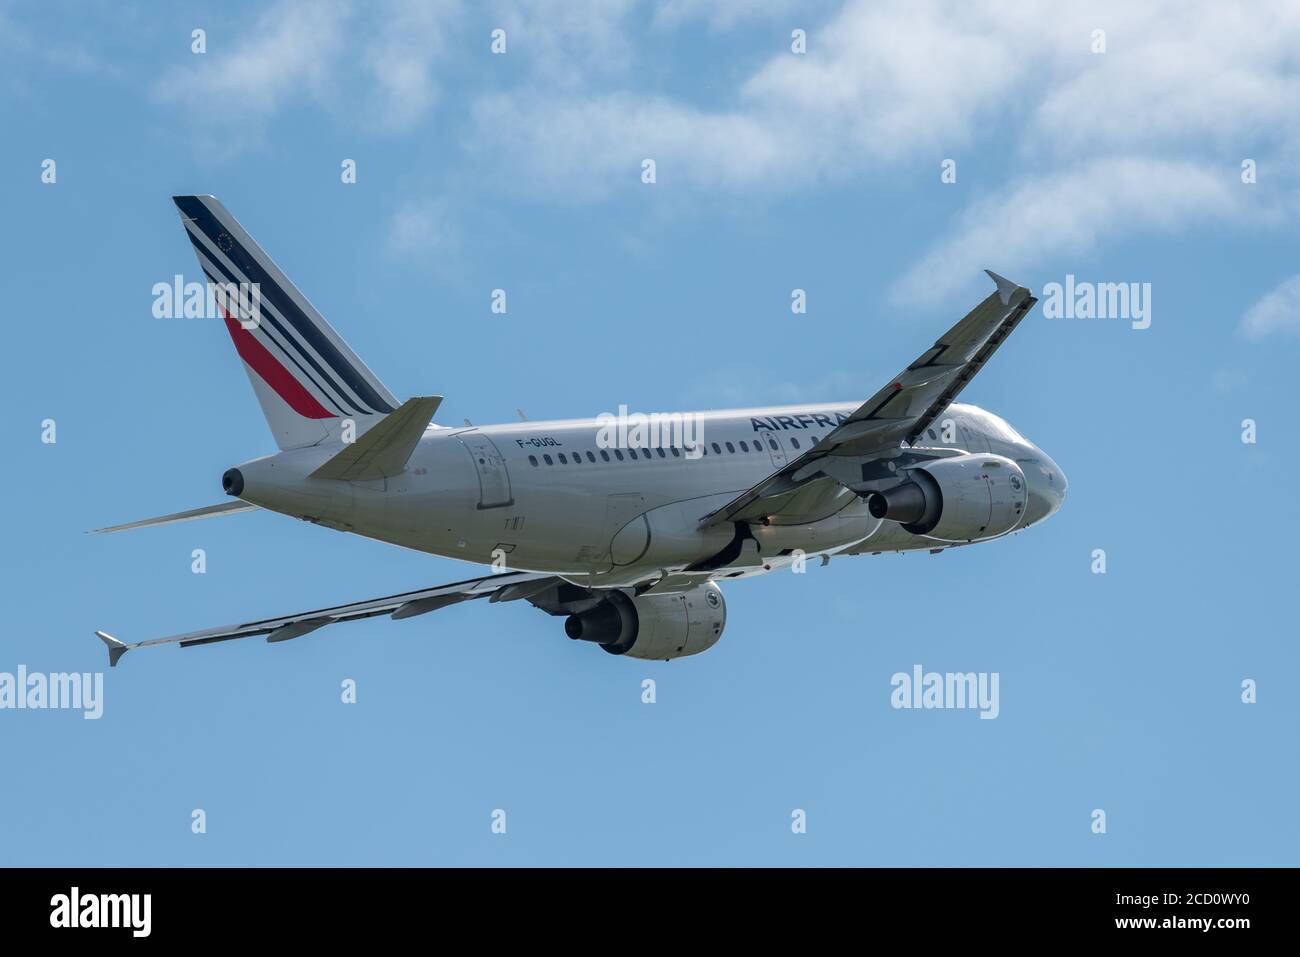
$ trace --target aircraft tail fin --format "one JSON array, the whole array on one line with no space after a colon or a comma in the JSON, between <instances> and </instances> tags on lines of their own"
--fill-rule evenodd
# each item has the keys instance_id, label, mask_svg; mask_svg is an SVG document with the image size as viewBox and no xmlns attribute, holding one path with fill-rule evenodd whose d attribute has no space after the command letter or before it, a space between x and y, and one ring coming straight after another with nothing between
<instances>
[{"instance_id":1,"label":"aircraft tail fin","mask_svg":"<svg viewBox=\"0 0 1300 957\"><path fill-rule=\"evenodd\" d=\"M352 419L358 436L398 407L399 402L215 197L192 195L172 197L201 267L213 289L217 305L280 449L301 448L339 437L344 422Z\"/></svg>"}]
</instances>

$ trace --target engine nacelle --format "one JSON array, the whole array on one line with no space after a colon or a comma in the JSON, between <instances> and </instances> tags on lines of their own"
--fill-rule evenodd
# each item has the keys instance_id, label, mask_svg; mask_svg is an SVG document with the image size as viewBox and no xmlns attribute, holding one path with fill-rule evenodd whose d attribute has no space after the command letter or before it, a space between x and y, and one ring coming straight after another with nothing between
<instances>
[{"instance_id":1,"label":"engine nacelle","mask_svg":"<svg viewBox=\"0 0 1300 957\"><path fill-rule=\"evenodd\" d=\"M725 626L726 608L721 590L711 581L685 592L643 595L633 597L616 590L590 610L569 616L564 626L569 638L596 642L608 653L644 659L665 660L697 654L707 650L718 641Z\"/></svg>"},{"instance_id":2,"label":"engine nacelle","mask_svg":"<svg viewBox=\"0 0 1300 957\"><path fill-rule=\"evenodd\" d=\"M1019 465L1006 457L990 454L964 454L923 463L906 470L907 480L903 484L868 496L868 507L873 517L897 521L907 532L946 542L969 542L997 537L1013 530L1023 520L1028 494L1028 483Z\"/></svg>"}]
</instances>

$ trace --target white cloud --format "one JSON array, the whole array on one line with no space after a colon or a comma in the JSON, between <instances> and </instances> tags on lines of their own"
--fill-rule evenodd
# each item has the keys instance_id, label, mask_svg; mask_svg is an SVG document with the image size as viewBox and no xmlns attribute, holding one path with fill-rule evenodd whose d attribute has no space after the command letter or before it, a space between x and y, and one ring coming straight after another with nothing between
<instances>
[{"instance_id":1,"label":"white cloud","mask_svg":"<svg viewBox=\"0 0 1300 957\"><path fill-rule=\"evenodd\" d=\"M724 30L732 28L743 22L759 20L770 21L785 19L790 20L791 28L798 27L806 29L808 24L800 21L811 13L808 3L796 4L794 0L663 0L654 7L654 24L661 28L675 28L695 20L704 21L713 30ZM792 19L792 15L797 9L800 15Z\"/></svg>"},{"instance_id":2,"label":"white cloud","mask_svg":"<svg viewBox=\"0 0 1300 957\"><path fill-rule=\"evenodd\" d=\"M1287 279L1253 305L1244 315L1240 324L1240 331L1249 339L1258 340L1275 333L1300 334L1300 274Z\"/></svg>"},{"instance_id":3,"label":"white cloud","mask_svg":"<svg viewBox=\"0 0 1300 957\"><path fill-rule=\"evenodd\" d=\"M1243 220L1250 208L1246 203L1247 191L1230 175L1189 162L1126 157L1102 159L1065 171L1033 177L973 203L958 218L951 233L935 245L890 291L893 301L926 304L942 301L984 279L981 269L988 268L1024 283L1030 270L1056 256L1082 254L1119 235L1153 230L1170 231L1210 218Z\"/></svg>"},{"instance_id":4,"label":"white cloud","mask_svg":"<svg viewBox=\"0 0 1300 957\"><path fill-rule=\"evenodd\" d=\"M759 185L781 166L789 167L793 159L781 137L763 123L740 114L709 116L665 98L615 94L554 101L535 96L499 95L482 98L474 105L473 118L476 134L470 147L511 167L535 189L553 198L592 199L605 196L620 183L638 184L643 159L655 159L658 182L704 188L743 188ZM711 157L707 165L696 161L701 152Z\"/></svg>"},{"instance_id":5,"label":"white cloud","mask_svg":"<svg viewBox=\"0 0 1300 957\"><path fill-rule=\"evenodd\" d=\"M64 72L116 78L122 73L119 66L96 51L112 46L111 29L96 28L80 17L65 21L58 37L45 35L12 16L10 4L3 2L0 6L0 55L8 68L0 79L2 86L22 88L25 95L40 85L39 78L31 76L29 71L19 68L23 60L32 60Z\"/></svg>"},{"instance_id":6,"label":"white cloud","mask_svg":"<svg viewBox=\"0 0 1300 957\"><path fill-rule=\"evenodd\" d=\"M719 193L753 198L869 176L910 175L919 162L932 169L937 190L939 160L978 152L1004 155L1012 170L1008 186L982 189L955 221L952 234L938 241L894 287L895 298L937 302L989 266L1014 276L1059 254L1075 254L1135 232L1174 230L1214 220L1274 222L1254 209L1237 175L1241 159L1253 158L1278 178L1296 179L1288 153L1300 146L1300 60L1300 5L1279 0L1242 12L1205 0L1129 3L1116 0L1080 6L998 0L850 0L819 25L809 24L808 54L800 57L777 45L767 59L709 102L635 88L636 73L620 91L535 87L482 96L474 105L468 146L478 157L503 164L518 187L555 199L589 201L638 186L642 158L656 160L658 185L699 197ZM709 16L695 0L679 0L655 18L661 26ZM1093 29L1106 30L1107 53L1091 53ZM725 8L745 16L750 5L739 0Z\"/></svg>"},{"instance_id":7,"label":"white cloud","mask_svg":"<svg viewBox=\"0 0 1300 957\"><path fill-rule=\"evenodd\" d=\"M446 50L445 33L460 11L460 0L391 0L359 17L351 0L278 0L244 30L209 28L206 54L194 55L186 66L169 69L154 85L156 99L185 106L194 123L234 153L259 132L248 121L263 121L293 104L308 103L357 116L361 125L371 124L388 131L407 129L423 118L438 98L438 85L433 75L434 60ZM363 82L350 80L346 70L359 70Z\"/></svg>"},{"instance_id":8,"label":"white cloud","mask_svg":"<svg viewBox=\"0 0 1300 957\"><path fill-rule=\"evenodd\" d=\"M1034 117L1038 145L1049 145L1063 151L1105 148L1124 150L1182 145L1252 148L1281 140L1294 142L1297 132L1296 104L1300 88L1294 52L1300 45L1300 5L1284 2L1254 4L1246 11L1203 0L1177 3L1109 4L1072 13L1070 36L1086 36L1094 26L1107 30L1107 52L1103 55L1063 50L1057 37L1057 73L1045 88Z\"/></svg>"},{"instance_id":9,"label":"white cloud","mask_svg":"<svg viewBox=\"0 0 1300 957\"><path fill-rule=\"evenodd\" d=\"M629 35L628 19L635 9L636 0L567 0L557 3L552 0L498 0L493 6L493 26L506 30L507 57L522 59L530 68L529 86L539 84L552 89L575 89L596 78L606 79L626 73L634 65L636 48ZM486 49L487 36L482 40Z\"/></svg>"},{"instance_id":10,"label":"white cloud","mask_svg":"<svg viewBox=\"0 0 1300 957\"><path fill-rule=\"evenodd\" d=\"M459 0L391 0L379 18L381 25L377 33L365 47L363 58L365 67L374 79L374 113L381 125L390 130L403 130L414 126L432 107L439 97L439 85L433 76L435 63L446 53L449 26L460 17L461 7Z\"/></svg>"},{"instance_id":11,"label":"white cloud","mask_svg":"<svg viewBox=\"0 0 1300 957\"><path fill-rule=\"evenodd\" d=\"M457 132L470 163L502 173L501 180L551 201L596 201L617 191L638 189L642 160L656 160L658 185L684 207L703 196L760 197L868 177L913 176L919 164L938 190L939 160L980 154L1002 156L1011 171L1006 186L979 186L946 235L895 285L894 296L916 302L945 298L989 265L1014 277L1055 255L1078 253L1138 230L1170 231L1216 219L1244 223L1253 198L1236 177L1237 164L1249 156L1283 183L1299 179L1289 158L1300 146L1300 5L1282 0L1258 3L1245 13L1208 0L1104 0L1084 6L1028 0L851 0L836 8L797 8L809 42L806 56L790 53L786 24L794 8L748 0L673 0L657 8L636 0L497 3L460 44L448 38L465 27L460 0L389 0L379 17L349 0L278 0L243 36L209 31L209 53L160 80L158 96L189 107L197 122L244 133L246 121L303 102L356 114L384 131L401 131L419 123L438 100L439 72L452 51L478 43L479 92L465 97L469 128ZM650 61L640 36L651 30L687 30L701 21L716 30L761 21L772 42L765 58L721 84L678 85L672 59ZM433 237L437 215L395 220L395 235ZM509 53L498 61L487 54L488 30L505 27ZM1091 54L1092 30L1106 30L1107 53Z\"/></svg>"},{"instance_id":12,"label":"white cloud","mask_svg":"<svg viewBox=\"0 0 1300 957\"><path fill-rule=\"evenodd\" d=\"M705 189L793 188L818 179L840 179L869 167L968 141L975 124L1006 104L1004 94L1028 69L1022 57L982 26L951 14L958 6L894 1L850 3L824 27L810 30L809 55L777 53L732 92L733 107L708 109L680 99L644 92L589 93L536 88L483 97L475 106L472 142L482 153L500 156L549 195L559 187L588 198L602 197L621 182L635 182L642 158L655 158L661 182L674 181Z\"/></svg>"},{"instance_id":13,"label":"white cloud","mask_svg":"<svg viewBox=\"0 0 1300 957\"><path fill-rule=\"evenodd\" d=\"M790 137L790 152L818 158L845 172L967 141L977 124L1007 107L1007 95L1029 70L1025 57L1016 55L1010 38L998 32L990 17L971 15L978 6L895 0L884 2L850 2L825 26L810 33L808 54L799 56L783 51L772 58L740 87L744 103Z\"/></svg>"},{"instance_id":14,"label":"white cloud","mask_svg":"<svg viewBox=\"0 0 1300 957\"><path fill-rule=\"evenodd\" d=\"M235 113L243 117L272 114L288 100L301 95L324 96L332 63L342 50L348 6L339 0L318 3L299 0L283 0L261 13L244 36L236 36L210 29L207 53L193 56L190 66L169 70L159 81L155 91L161 100L180 103L194 110L200 122L218 121Z\"/></svg>"},{"instance_id":15,"label":"white cloud","mask_svg":"<svg viewBox=\"0 0 1300 957\"><path fill-rule=\"evenodd\" d=\"M405 203L396 210L391 218L386 246L388 252L393 258L431 263L444 258L458 248L458 236L445 202L439 199L417 199Z\"/></svg>"}]
</instances>

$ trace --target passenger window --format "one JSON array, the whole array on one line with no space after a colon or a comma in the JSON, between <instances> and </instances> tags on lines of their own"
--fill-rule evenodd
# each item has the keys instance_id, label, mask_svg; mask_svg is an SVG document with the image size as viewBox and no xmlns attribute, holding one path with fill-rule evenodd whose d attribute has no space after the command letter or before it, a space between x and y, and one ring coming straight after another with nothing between
<instances>
[{"instance_id":1,"label":"passenger window","mask_svg":"<svg viewBox=\"0 0 1300 957\"><path fill-rule=\"evenodd\" d=\"M539 463L535 455L529 455L528 458L532 466L536 467Z\"/></svg>"},{"instance_id":2,"label":"passenger window","mask_svg":"<svg viewBox=\"0 0 1300 957\"><path fill-rule=\"evenodd\" d=\"M791 442L793 447L796 449L800 448L800 443L798 439L792 436Z\"/></svg>"},{"instance_id":3,"label":"passenger window","mask_svg":"<svg viewBox=\"0 0 1300 957\"><path fill-rule=\"evenodd\" d=\"M778 450L778 446L775 440L769 437L768 442L771 450L776 451Z\"/></svg>"},{"instance_id":4,"label":"passenger window","mask_svg":"<svg viewBox=\"0 0 1300 957\"><path fill-rule=\"evenodd\" d=\"M586 451L585 453L587 460L591 463L595 463L595 457L591 451Z\"/></svg>"},{"instance_id":5,"label":"passenger window","mask_svg":"<svg viewBox=\"0 0 1300 957\"><path fill-rule=\"evenodd\" d=\"M736 451L734 446L732 442L728 441L726 444L727 451L730 453L734 453Z\"/></svg>"},{"instance_id":6,"label":"passenger window","mask_svg":"<svg viewBox=\"0 0 1300 957\"><path fill-rule=\"evenodd\" d=\"M623 461L624 457L621 451L615 448L614 455L618 461Z\"/></svg>"},{"instance_id":7,"label":"passenger window","mask_svg":"<svg viewBox=\"0 0 1300 957\"><path fill-rule=\"evenodd\" d=\"M678 447L674 446L671 449L671 454L675 457L680 457L680 451Z\"/></svg>"},{"instance_id":8,"label":"passenger window","mask_svg":"<svg viewBox=\"0 0 1300 957\"><path fill-rule=\"evenodd\" d=\"M934 429L931 428L927 430L928 435L931 440L937 440L937 435Z\"/></svg>"},{"instance_id":9,"label":"passenger window","mask_svg":"<svg viewBox=\"0 0 1300 957\"><path fill-rule=\"evenodd\" d=\"M558 457L561 464L568 464L568 462L565 453L558 453Z\"/></svg>"},{"instance_id":10,"label":"passenger window","mask_svg":"<svg viewBox=\"0 0 1300 957\"><path fill-rule=\"evenodd\" d=\"M661 459L667 457L662 447L656 447L656 451L658 455Z\"/></svg>"},{"instance_id":11,"label":"passenger window","mask_svg":"<svg viewBox=\"0 0 1300 957\"><path fill-rule=\"evenodd\" d=\"M602 449L600 450L600 454L603 460L607 462L610 462L610 457L607 451Z\"/></svg>"},{"instance_id":12,"label":"passenger window","mask_svg":"<svg viewBox=\"0 0 1300 957\"><path fill-rule=\"evenodd\" d=\"M554 465L552 458L549 454L544 454L543 459L548 466Z\"/></svg>"},{"instance_id":13,"label":"passenger window","mask_svg":"<svg viewBox=\"0 0 1300 957\"><path fill-rule=\"evenodd\" d=\"M721 448L717 442L712 443L712 448L715 454L721 454Z\"/></svg>"},{"instance_id":14,"label":"passenger window","mask_svg":"<svg viewBox=\"0 0 1300 957\"><path fill-rule=\"evenodd\" d=\"M742 452L749 452L749 447L746 441L742 440L739 443Z\"/></svg>"}]
</instances>

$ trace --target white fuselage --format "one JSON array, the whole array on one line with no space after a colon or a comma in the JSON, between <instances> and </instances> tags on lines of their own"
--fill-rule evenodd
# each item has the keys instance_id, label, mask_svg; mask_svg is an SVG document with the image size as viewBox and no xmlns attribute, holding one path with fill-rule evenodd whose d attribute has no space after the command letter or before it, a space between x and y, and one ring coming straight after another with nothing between
<instances>
[{"instance_id":1,"label":"white fuselage","mask_svg":"<svg viewBox=\"0 0 1300 957\"><path fill-rule=\"evenodd\" d=\"M246 483L241 499L276 511L417 550L506 568L585 577L586 582L616 584L643 580L651 572L677 573L727 546L735 530L729 523L702 531L699 520L804 453L855 409L853 404L825 404L698 413L703 453L694 458L680 446L652 448L609 447L610 428L600 419L527 422L464 428L429 427L400 475L363 483L308 479L339 447L315 447L284 452L239 466ZM766 572L796 559L843 552L927 550L942 544L871 516L859 495L842 487L797 517L767 524L749 523L753 544L736 560L704 577L735 577ZM1042 520L1057 509L1065 493L1065 480L1056 463L997 416L972 406L955 404L912 446L1001 455L1020 464L1028 485L1028 505L1018 529Z\"/></svg>"}]
</instances>

